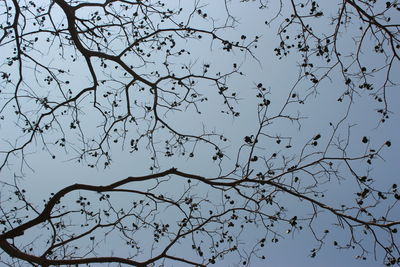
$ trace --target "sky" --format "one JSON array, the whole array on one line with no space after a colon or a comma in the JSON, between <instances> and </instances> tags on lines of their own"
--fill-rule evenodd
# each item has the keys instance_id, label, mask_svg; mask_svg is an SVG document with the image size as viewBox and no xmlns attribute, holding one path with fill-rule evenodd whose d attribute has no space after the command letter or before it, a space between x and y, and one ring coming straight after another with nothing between
<instances>
[{"instance_id":1,"label":"sky","mask_svg":"<svg viewBox=\"0 0 400 267\"><path fill-rule=\"evenodd\" d=\"M255 150L258 156L267 158L276 153L283 157L271 162L278 168L292 156L298 160L300 151L310 155L310 160L319 157L314 152L326 150L331 157L338 156L341 151L330 144L346 145L346 156L353 157L362 154L369 149L382 147L382 152L371 168L366 167L365 160L353 163L354 170L374 178L374 187L383 191L388 190L398 179L400 122L399 111L396 101L399 97L398 85L388 88L386 92L391 117L384 123L380 123L377 101L365 90L355 90L348 116L343 120L350 103L348 98L338 101L346 89L340 71L334 70L314 88L306 80L298 83L300 55L294 50L286 57L279 59L274 52L280 41L276 33L288 12L287 5L272 22L280 7L271 1L267 8L259 9L260 1L241 2L232 0L229 4L230 15L236 19L235 27L218 30L218 34L228 39L241 40L245 43L258 37L257 48L253 48L254 55L235 49L230 54L221 49L221 45L207 36L197 40L181 40L176 43L177 48L187 49L190 53L170 58L171 64L177 74L186 72L180 66L191 65L194 72L201 70L204 64L211 65L209 73L230 72L234 63L238 65L243 75L235 74L228 78L229 91L236 92L238 97L233 104L240 116L222 113L225 108L221 97L212 82L200 81L195 88L209 100L198 104L200 115L193 106L172 111L160 108L162 117L168 124L184 133L200 134L204 131L223 134L228 142L217 141L223 149L224 157L222 161L212 159L213 147L203 143L189 144L184 156L159 157L157 163L160 172L175 166L179 170L210 177L228 173L233 169L236 161L244 161L249 152L249 147L244 146L244 136L256 135L258 124L258 84L265 88L271 101L268 113L271 117L283 110L283 114L302 117L301 123L284 119L273 120L263 131L265 135ZM43 202L52 193L74 183L105 185L127 177L150 174L153 162L145 140L141 143L139 152L130 153L129 139L110 144L111 164L105 168L103 159L93 168L89 167L97 160L89 157L78 161L79 150L82 143L82 135L77 131L69 129L70 118L76 116L72 113L66 118L59 116L58 121L62 126L45 135L45 143L39 136L26 149L23 161L19 152L13 155L0 173L1 182L13 184L15 176L19 187L27 190L26 197L40 209ZM303 230L284 234L289 227L282 222L277 228L283 236L277 243L267 242L261 253L268 258L263 261L254 257L244 265L253 266L374 266L382 264L382 252L378 250L376 261L372 252L366 261L355 259L359 252L351 249L338 249L333 246L333 241L346 242L350 231L333 226L338 222L336 217L325 212L318 215L312 227L320 237L328 227L330 231L324 245L315 258L310 257L312 249L318 245L306 223ZM82 58L76 55L73 47L66 47L61 56L60 49L41 38L29 54L45 64L70 71L61 78L69 83L63 85L63 90L71 89L72 96L91 84L91 78ZM319 180L318 189L326 196L323 200L335 207L345 203L354 204L358 188L351 173L343 171L343 176L329 178L316 175ZM26 136L19 137L20 123L15 122L12 105L6 104L14 87L2 83L1 112L6 119L0 122L1 152L26 140ZM92 96L87 96L79 102L78 114L86 140L101 138L102 115L92 106ZM47 87L43 79L45 72L27 65L22 94L45 96L56 99L62 97L54 85ZM128 125L128 137L139 135L149 127L150 115L144 112L146 106L151 105L153 95L137 86L132 88L131 99L138 102L132 110L137 117L146 116L137 126ZM191 26L206 27L222 25L227 17L224 1L201 1L197 3L213 20L194 16ZM137 56L124 59L134 66L138 73L154 81L153 71L164 72L162 52L153 52L145 65ZM105 72L98 77L109 80L99 93L119 92L115 99L121 98L123 85L126 80L120 67L111 72ZM278 199L288 210L288 216L299 213L307 217L312 211L312 206L292 196L278 194ZM251 248L265 234L265 228L251 225L239 239L244 251ZM156 191L173 197L187 189L187 184L177 178L161 183ZM100 248L101 253L125 254L135 252L122 247L117 234L106 239L106 245ZM357 25L352 23L341 35L340 48L350 53L354 48ZM367 40L362 63L370 69L383 63L382 58L371 53L372 39ZM222 194L200 184L191 194L218 203ZM23 101L23 108L33 119L45 110L36 111L40 105L32 98ZM186 17L195 5L192 1L170 1L168 7L183 7L181 17ZM163 151L163 142L172 137L168 131L160 129L154 136L157 150ZM326 34L333 29L328 18L320 21L311 21L318 33ZM28 232L28 240L46 241L45 229L38 227ZM129 207L133 198L118 193L113 199L116 207ZM162 221L174 222L178 216L172 208L166 207L160 211ZM228 256L216 266L241 265L237 255ZM13 48L11 44L2 42L1 47L1 61L6 61ZM325 16L334 16L337 9L336 1L320 7L326 10ZM294 94L306 100L304 105L297 103L285 104L286 99ZM172 251L178 255L191 251L185 239L180 246ZM60 9L54 8L53 15L57 26L65 22ZM101 109L122 112L119 108L111 109L109 100L100 98ZM4 207L11 190L4 185L0 196ZM322 136L317 148L306 146L317 133ZM146 245L150 234L145 230L135 237ZM378 85L385 77L383 71L370 75ZM132 188L146 190L157 184L149 183L135 184ZM267 168L261 161L253 164L254 174ZM398 202L390 202L395 206L390 217L398 220ZM57 141L64 133L67 137L67 145L61 148ZM370 237L365 237L367 250L374 251ZM11 72L16 68L1 64L0 71ZM386 203L375 210L379 214L385 214L387 207ZM71 206L78 193L63 201ZM396 60L391 73L398 73L400 63ZM71 216L71 230L77 223L78 217ZM121 42L116 38L113 45L115 52ZM101 61L93 61L97 70L101 69ZM165 266L185 266L169 261ZM382 146L387 140L391 141L391 147ZM365 144L361 141L364 136L371 141ZM312 184L307 175L304 184ZM276 144L277 137L281 138L283 144ZM174 98L165 92L165 99ZM204 203L204 211L208 208L210 203ZM187 157L193 149L194 157ZM393 82L399 82L397 77L393 76ZM112 135L117 136L122 127ZM339 125L334 132L332 125ZM342 172L344 165L337 165ZM323 67L323 61L315 61ZM322 67L317 73L324 72ZM393 20L399 20L398 14Z\"/></svg>"}]
</instances>

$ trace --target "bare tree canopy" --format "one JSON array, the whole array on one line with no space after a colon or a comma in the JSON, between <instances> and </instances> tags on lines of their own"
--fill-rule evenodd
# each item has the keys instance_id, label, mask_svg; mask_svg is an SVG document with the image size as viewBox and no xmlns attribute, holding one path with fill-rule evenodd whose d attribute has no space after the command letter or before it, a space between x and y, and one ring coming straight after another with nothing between
<instances>
[{"instance_id":1,"label":"bare tree canopy","mask_svg":"<svg viewBox=\"0 0 400 267\"><path fill-rule=\"evenodd\" d=\"M400 213L397 168L400 162L398 102L400 77L400 1L352 0L331 1L205 0L105 0L99 1L56 0L40 1L5 0L0 2L0 249L0 262L6 266L36 266L98 264L145 266L180 266L233 265L256 266L268 263L270 247L279 247L283 239L306 237L307 257L316 258L325 250L342 250L358 259L389 266L400 265L399 235ZM52 170L57 176L50 178L60 185L52 188L42 180L32 181L42 168ZM74 177L84 176L82 170L91 170L92 177L102 173L108 175L107 180L91 177L83 183Z\"/></svg>"}]
</instances>

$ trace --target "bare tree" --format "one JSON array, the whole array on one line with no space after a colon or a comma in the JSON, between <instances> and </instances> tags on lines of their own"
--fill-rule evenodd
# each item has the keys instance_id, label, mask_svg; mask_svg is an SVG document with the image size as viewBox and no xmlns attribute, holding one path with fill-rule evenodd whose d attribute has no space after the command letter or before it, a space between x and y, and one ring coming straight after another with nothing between
<instances>
[{"instance_id":1,"label":"bare tree","mask_svg":"<svg viewBox=\"0 0 400 267\"><path fill-rule=\"evenodd\" d=\"M385 265L400 265L397 231L400 193L392 181L384 187L375 184L371 167L379 163L392 141L375 142L366 135L354 142L350 120L353 103L372 95L380 123L390 123L390 87L398 88L399 54L400 48L399 15L400 5L397 0L387 2L346 0L328 4L321 1L283 1L275 3L264 1L216 1L223 12L212 15L212 9L200 1L187 3L144 0L126 1L109 0L103 1L1 1L1 95L1 152L0 173L14 173L15 180L2 179L0 206L2 231L0 242L2 263L10 266L29 265L72 265L96 263L115 263L139 266L153 266L177 262L199 267L224 261L251 266L252 261L265 259L265 245L277 242L287 234L296 235L302 230L310 232L316 240L308 256L315 257L328 241L332 232L343 231L348 239L332 241L337 249L354 249L361 260L372 254ZM244 61L262 65L257 56L261 37L246 34L230 35L240 22L232 8L234 4L255 5L269 16L264 24L276 30L278 43L273 52L283 61L291 55L299 57L299 71L295 82L283 99L273 99L273 90L260 81L254 81L247 86L256 95L250 102L254 110L256 125L237 141L213 128L207 108L233 119L240 118L244 100L233 82L244 78ZM29 177L31 154L43 148L50 156L42 161L51 161L68 153L77 164L86 164L91 168L112 168L113 152L121 149L148 157L151 162L148 174L124 178L114 177L115 182L105 185L72 184L49 196L42 205L33 203L29 198L20 176ZM338 84L339 102L345 112L337 116L324 133L300 130L305 119L298 110L321 92L321 84L332 79ZM199 160L205 155L217 171L201 173L174 167L178 159ZM309 137L300 143L292 131L282 136L275 126L288 123ZM345 183L347 197L335 197L334 187ZM232 55L232 59L222 66L215 58L222 58L225 54ZM247 233L258 232L256 240L246 238ZM187 118L200 122L195 129ZM240 142L236 150L228 146Z\"/></svg>"}]
</instances>

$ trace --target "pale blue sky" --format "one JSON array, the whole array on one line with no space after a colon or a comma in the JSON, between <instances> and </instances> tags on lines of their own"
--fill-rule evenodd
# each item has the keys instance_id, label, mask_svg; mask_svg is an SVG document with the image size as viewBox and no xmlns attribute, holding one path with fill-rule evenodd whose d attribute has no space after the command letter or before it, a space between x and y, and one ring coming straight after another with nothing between
<instances>
[{"instance_id":1,"label":"pale blue sky","mask_svg":"<svg viewBox=\"0 0 400 267\"><path fill-rule=\"evenodd\" d=\"M240 3L232 1L229 12L239 20L235 29L220 30L221 36L237 40L244 32L249 39L259 36L258 48L254 50L257 60L238 51L228 53L220 50L220 45L207 39L176 43L192 51L190 56L177 57L175 62L185 64L197 62L194 68L211 63L211 71L228 71L234 62L242 65L243 76L235 75L229 80L230 90L237 92L239 100L235 108L242 114L238 118L220 113L222 100L209 82L200 82L197 89L208 97L209 101L199 105L202 114L197 116L191 108L183 112L170 112L165 115L165 119L182 132L199 133L204 129L224 134L230 142L222 145L226 156L221 164L223 174L233 168L238 150L243 143L243 137L256 133L257 119L256 85L261 82L270 92L271 105L269 112L272 116L281 110L291 89L298 77L298 62L301 58L293 51L290 56L282 60L278 60L273 50L279 43L276 34L277 28L285 15L280 16L270 25L265 24L275 13L277 8L272 1L268 9L257 9L258 2ZM27 148L26 160L29 165L23 167L24 176L19 182L20 187L27 189L27 195L32 202L40 204L53 192L74 183L84 183L100 185L108 184L129 176L139 176L149 174L150 161L147 152L131 154L121 143L112 146L112 165L104 170L102 162L97 168L88 168L86 163L76 163L76 152L71 147L64 149L50 149L57 157L53 160L39 139ZM400 94L398 86L387 89L387 97L392 114L386 123L379 124L376 102L365 92L355 95L350 114L338 130L336 137L347 138L348 126L352 125L348 151L350 157L364 153L367 146L360 141L366 135L371 141L370 147L378 148L388 140L392 141L392 147L382 149L382 158L376 160L370 175L376 179L375 187L386 190L399 179L397 170L400 156L400 122L398 101ZM293 136L290 152L268 139L261 141L257 155L268 157L276 151L284 155L298 154L300 149L318 132L322 135L320 146L326 145L328 141L325 137L333 133L329 123L337 124L346 112L348 101L337 102L344 90L343 79L335 69L330 76L319 84L317 92L310 95L305 105L291 104L285 110L289 115L300 114L306 118L300 125L284 120L278 120L269 126L266 133L272 136ZM284 234L287 225L278 226L284 237L277 243L267 242L262 251L268 260L260 261L254 257L249 266L328 266L379 266L382 261L382 252L378 251L376 262L372 253L367 261L355 260L357 253L351 250L338 250L333 245L333 240L346 240L349 236L348 229L342 230L331 226L337 222L335 216L323 213L314 224L320 235L323 230L329 228L330 232L325 245L315 258L309 258L310 252L317 244L306 224L300 233ZM220 168L212 159L209 145L198 144L194 159L186 157L159 158L160 170L176 167L180 170L210 177L218 175ZM333 180L319 188L325 191L327 203L336 207L343 203L355 203L357 189L350 173L344 173L344 181ZM70 78L73 92L80 90L82 86L90 84L89 74L81 62L60 61L55 48L41 58L46 62L68 68L74 73ZM91 106L91 98L82 100L81 116L87 135L97 137L98 125L101 118ZM223 1L202 1L210 17L217 18L215 24L220 25L226 16ZM311 206L292 197L280 195L290 214L300 213L309 214L312 210ZM13 175L20 175L20 156L10 159L10 165L0 172L1 181L12 182ZM12 140L15 134L12 121L0 122L1 146L8 146L4 140ZM241 236L242 244L252 244L265 234L263 228L253 228ZM160 192L171 196L183 189L172 181L160 187ZM154 63L139 69L139 73L149 73L160 68L163 58L154 57ZM200 196L210 195L210 201L219 196L209 188L200 187L194 192ZM110 238L105 249L109 248L116 253L124 254L126 249L119 247L119 243ZM294 91L301 96L311 93L308 83L299 83ZM223 262L217 262L216 266L235 265L238 258L228 254ZM144 103L151 102L151 96L137 92L134 99ZM329 20L315 25L319 32L329 31ZM343 50L351 49L355 44L343 37ZM379 64L375 57L365 57L364 65ZM79 142L79 135L68 131L72 143ZM184 10L192 6L192 1L179 1ZM178 255L192 249L180 247L173 251ZM156 142L163 142L166 135L162 133L156 136ZM35 76L26 76L29 85L35 83ZM167 212L164 219L173 221L175 215ZM354 168L363 172L365 164L355 164ZM395 61L393 72L400 71L399 62ZM121 202L121 208L125 205L125 198L120 196L116 200ZM254 174L266 167L255 165ZM199 18L197 26L210 25L210 21L202 23ZM9 52L11 47L1 46L1 52ZM33 237L43 230L37 229L29 233ZM336 4L332 1L330 9L334 13ZM370 241L365 247L372 252L372 245ZM179 264L168 262L167 266L184 266ZM1 192L2 200L7 196L7 192ZM57 132L48 139L56 139ZM400 219L398 215L392 214L392 218ZM123 81L116 70L115 76ZM32 90L39 90L37 86L32 85ZM146 188L149 184L137 185ZM27 102L27 107L35 104ZM400 212L398 205L394 211ZM375 80L383 79L378 75ZM338 153L332 148L332 154Z\"/></svg>"}]
</instances>

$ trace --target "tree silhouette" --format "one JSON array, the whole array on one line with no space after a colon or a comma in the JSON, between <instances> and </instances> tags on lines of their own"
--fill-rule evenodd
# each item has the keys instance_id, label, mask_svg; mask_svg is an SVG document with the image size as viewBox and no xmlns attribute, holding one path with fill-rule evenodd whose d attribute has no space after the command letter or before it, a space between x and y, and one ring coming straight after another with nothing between
<instances>
[{"instance_id":1,"label":"tree silhouette","mask_svg":"<svg viewBox=\"0 0 400 267\"><path fill-rule=\"evenodd\" d=\"M64 0L36 1L1 1L1 77L0 97L1 161L1 262L9 266L30 265L72 265L98 263L115 263L139 266L158 266L178 263L199 266L228 263L251 265L253 261L266 259L266 245L279 242L285 235L297 236L303 230L315 237L309 255L314 258L324 246L354 250L359 259L375 258L387 265L400 265L397 231L400 194L392 180L376 183L372 166L379 166L392 141L371 139L368 132L353 138L352 109L359 102L371 105L380 118L370 117L380 126L390 124L391 88L398 89L400 39L399 4L397 0L387 1L297 1L219 1L213 3L141 0L69 1ZM150 162L149 171L139 176L113 177L110 184L94 185L75 183L47 196L44 203L34 203L23 188L31 172L30 161L38 151L43 150L51 157L40 158L45 167L61 157L100 171L113 167L113 156L122 149L128 154L139 155ZM246 80L246 73L265 64L259 58L265 36L236 31L241 24L235 5L253 8L267 17L263 26L273 29L276 35L274 53L283 63L295 57L299 72L294 74L295 84L277 98L274 90L261 79L246 84L247 88L238 88L237 83ZM328 81L335 82L336 117L321 128L302 127L308 118L301 113L301 109L312 105ZM251 128L244 124L238 132L246 134L239 137L231 132L224 132L221 116L231 121L240 121L243 112L252 113ZM196 163L208 166L206 170L191 169ZM176 166L183 161L188 162L188 168ZM330 233L342 233L337 241ZM257 232L255 240L245 236Z\"/></svg>"}]
</instances>

